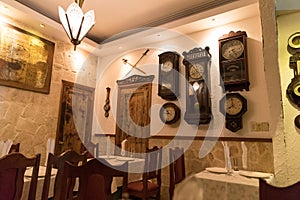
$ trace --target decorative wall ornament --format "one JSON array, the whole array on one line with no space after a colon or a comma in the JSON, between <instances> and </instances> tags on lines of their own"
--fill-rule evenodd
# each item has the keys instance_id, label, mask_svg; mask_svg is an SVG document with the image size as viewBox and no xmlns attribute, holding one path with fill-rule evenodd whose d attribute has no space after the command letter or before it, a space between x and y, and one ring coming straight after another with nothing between
<instances>
[{"instance_id":1,"label":"decorative wall ornament","mask_svg":"<svg viewBox=\"0 0 300 200\"><path fill-rule=\"evenodd\" d=\"M300 58L300 47L299 43L300 37L300 33L298 33L298 32L291 35L288 40L288 46L287 48L288 52L293 56L290 56L289 61L289 67L294 70L293 71L294 77L291 81L291 82L288 86L286 92L288 98L292 105L298 108L299 110L300 106L300 70L299 72L300 64L299 66Z\"/></svg>"},{"instance_id":2,"label":"decorative wall ornament","mask_svg":"<svg viewBox=\"0 0 300 200\"><path fill-rule=\"evenodd\" d=\"M1 38L0 39L0 85L1 85L48 94L50 90L50 85L53 59L54 47L54 43L31 33L6 23L2 23L0 29Z\"/></svg>"},{"instance_id":3,"label":"decorative wall ornament","mask_svg":"<svg viewBox=\"0 0 300 200\"><path fill-rule=\"evenodd\" d=\"M107 94L104 107L105 115L103 116L108 117L109 116L110 106L110 98L109 100L111 88L107 87L106 90Z\"/></svg>"}]
</instances>

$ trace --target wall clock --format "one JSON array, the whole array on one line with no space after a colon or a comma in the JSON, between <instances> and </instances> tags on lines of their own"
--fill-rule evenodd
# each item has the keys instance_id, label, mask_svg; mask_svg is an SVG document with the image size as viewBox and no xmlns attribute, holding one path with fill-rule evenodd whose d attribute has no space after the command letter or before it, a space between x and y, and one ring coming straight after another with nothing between
<instances>
[{"instance_id":1,"label":"wall clock","mask_svg":"<svg viewBox=\"0 0 300 200\"><path fill-rule=\"evenodd\" d=\"M159 78L158 91L158 95L162 98L168 100L176 100L179 95L179 58L180 56L175 52L165 52L157 56L159 56Z\"/></svg>"},{"instance_id":2,"label":"wall clock","mask_svg":"<svg viewBox=\"0 0 300 200\"><path fill-rule=\"evenodd\" d=\"M226 123L225 127L233 132L240 130L243 126L242 122L242 118L243 114L247 111L247 101L241 94L237 93L227 93L220 101L220 112L224 114L225 115Z\"/></svg>"},{"instance_id":3,"label":"wall clock","mask_svg":"<svg viewBox=\"0 0 300 200\"><path fill-rule=\"evenodd\" d=\"M172 103L166 103L161 107L160 112L160 117L162 121L166 124L172 124L176 122L177 122L180 117L180 114L181 112L179 108L176 104Z\"/></svg>"},{"instance_id":4,"label":"wall clock","mask_svg":"<svg viewBox=\"0 0 300 200\"><path fill-rule=\"evenodd\" d=\"M210 74L209 76L210 68L210 64L211 56L209 53L209 46L204 49L200 48L195 48L187 52L183 52L184 58L183 63L185 67L186 85L186 111L184 117L185 121L190 124L206 124L210 122L211 118L211 106L209 89L210 87Z\"/></svg>"},{"instance_id":5,"label":"wall clock","mask_svg":"<svg viewBox=\"0 0 300 200\"><path fill-rule=\"evenodd\" d=\"M219 38L219 66L221 78L223 82L225 91L241 91L244 89L249 91L249 86L250 84L248 76L247 49L247 35L245 31L240 31L234 32L232 31L228 34L224 35Z\"/></svg>"}]
</instances>

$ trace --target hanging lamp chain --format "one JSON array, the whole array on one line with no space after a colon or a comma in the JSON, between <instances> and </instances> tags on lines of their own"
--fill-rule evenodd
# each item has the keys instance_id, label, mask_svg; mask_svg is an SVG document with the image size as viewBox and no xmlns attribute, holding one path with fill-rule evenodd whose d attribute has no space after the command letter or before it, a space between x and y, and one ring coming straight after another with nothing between
<instances>
[{"instance_id":1,"label":"hanging lamp chain","mask_svg":"<svg viewBox=\"0 0 300 200\"><path fill-rule=\"evenodd\" d=\"M75 4L76 2L78 4L81 9L84 1L85 0L75 0Z\"/></svg>"}]
</instances>

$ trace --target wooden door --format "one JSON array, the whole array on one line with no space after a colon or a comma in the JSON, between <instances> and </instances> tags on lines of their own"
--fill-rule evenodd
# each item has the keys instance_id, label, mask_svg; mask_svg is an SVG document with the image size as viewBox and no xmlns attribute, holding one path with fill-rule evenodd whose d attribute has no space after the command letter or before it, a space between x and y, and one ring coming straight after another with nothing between
<instances>
[{"instance_id":1,"label":"wooden door","mask_svg":"<svg viewBox=\"0 0 300 200\"><path fill-rule=\"evenodd\" d=\"M117 81L118 85L118 98L117 113L116 136L116 145L120 147L123 140L126 139L128 140L128 150L138 153L145 152L148 145L148 139L150 135L150 113L151 103L152 83L154 76L141 76L135 75L126 79Z\"/></svg>"},{"instance_id":2,"label":"wooden door","mask_svg":"<svg viewBox=\"0 0 300 200\"><path fill-rule=\"evenodd\" d=\"M62 85L60 103L58 122L57 128L55 148L55 154L57 155L65 151L70 149L75 151L81 154L82 148L82 143L86 143L91 140L92 120L93 113L94 95L94 88L89 87L62 80Z\"/></svg>"}]
</instances>

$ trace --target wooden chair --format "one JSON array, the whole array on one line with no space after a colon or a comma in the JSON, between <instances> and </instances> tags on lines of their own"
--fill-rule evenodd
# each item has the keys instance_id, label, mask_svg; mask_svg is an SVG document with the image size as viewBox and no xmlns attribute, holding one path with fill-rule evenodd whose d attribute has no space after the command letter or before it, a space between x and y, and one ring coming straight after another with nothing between
<instances>
[{"instance_id":1,"label":"wooden chair","mask_svg":"<svg viewBox=\"0 0 300 200\"><path fill-rule=\"evenodd\" d=\"M48 154L48 157L46 169L45 178L43 186L42 196L42 200L48 200L49 195L49 191L51 175L52 169L55 168L57 169L57 173L55 179L53 195L54 193L54 199L58 199L57 196L60 192L62 185L62 180L64 171L64 167L65 161L69 161L71 163L75 165L78 165L81 161L81 163L85 163L87 159L87 152L80 154L72 150L69 150L65 152L57 156L56 156L51 153Z\"/></svg>"},{"instance_id":2,"label":"wooden chair","mask_svg":"<svg viewBox=\"0 0 300 200\"><path fill-rule=\"evenodd\" d=\"M155 146L151 149L147 149L147 152L145 158L145 164L143 176L142 180L140 180L128 183L126 187L127 189L127 193L131 196L133 196L141 198L144 200L155 195L157 200L161 199L160 198L161 176L162 151L162 149Z\"/></svg>"},{"instance_id":3,"label":"wooden chair","mask_svg":"<svg viewBox=\"0 0 300 200\"><path fill-rule=\"evenodd\" d=\"M70 180L77 178L79 178L79 187L77 199L80 200L111 200L112 198L111 189L111 185L113 177L118 176L124 176L124 180L127 180L128 162L124 162L124 164L117 166L112 167L109 163L104 160L100 159L95 159L95 158L88 161L88 162L81 166L73 165L67 161L64 168L64 174L62 184L62 188L59 200L66 200L68 195L70 199L72 199L73 191L69 184Z\"/></svg>"},{"instance_id":4,"label":"wooden chair","mask_svg":"<svg viewBox=\"0 0 300 200\"><path fill-rule=\"evenodd\" d=\"M33 167L31 178L29 191L28 196L28 200L35 200L36 192L38 177L38 173L40 161L40 154L37 154L35 157L29 158L20 153L11 153L1 158L0 159L0 193L1 199L10 200L20 200L23 192L24 178L25 171L27 167Z\"/></svg>"},{"instance_id":5,"label":"wooden chair","mask_svg":"<svg viewBox=\"0 0 300 200\"><path fill-rule=\"evenodd\" d=\"M175 187L175 185L179 183L183 180L185 179L185 166L184 153L184 149L182 148L177 147L173 148L170 148L169 151L169 159L170 163L169 167L170 177L169 194L170 200L172 200L173 195Z\"/></svg>"},{"instance_id":6,"label":"wooden chair","mask_svg":"<svg viewBox=\"0 0 300 200\"><path fill-rule=\"evenodd\" d=\"M292 185L285 187L276 187L269 184L264 180L263 179L259 179L259 199L262 200L286 200L299 200L300 198L300 182L298 182Z\"/></svg>"},{"instance_id":7,"label":"wooden chair","mask_svg":"<svg viewBox=\"0 0 300 200\"><path fill-rule=\"evenodd\" d=\"M15 143L17 144L12 144L11 149L10 147L9 153L18 152L19 152L20 147L20 143Z\"/></svg>"}]
</instances>

